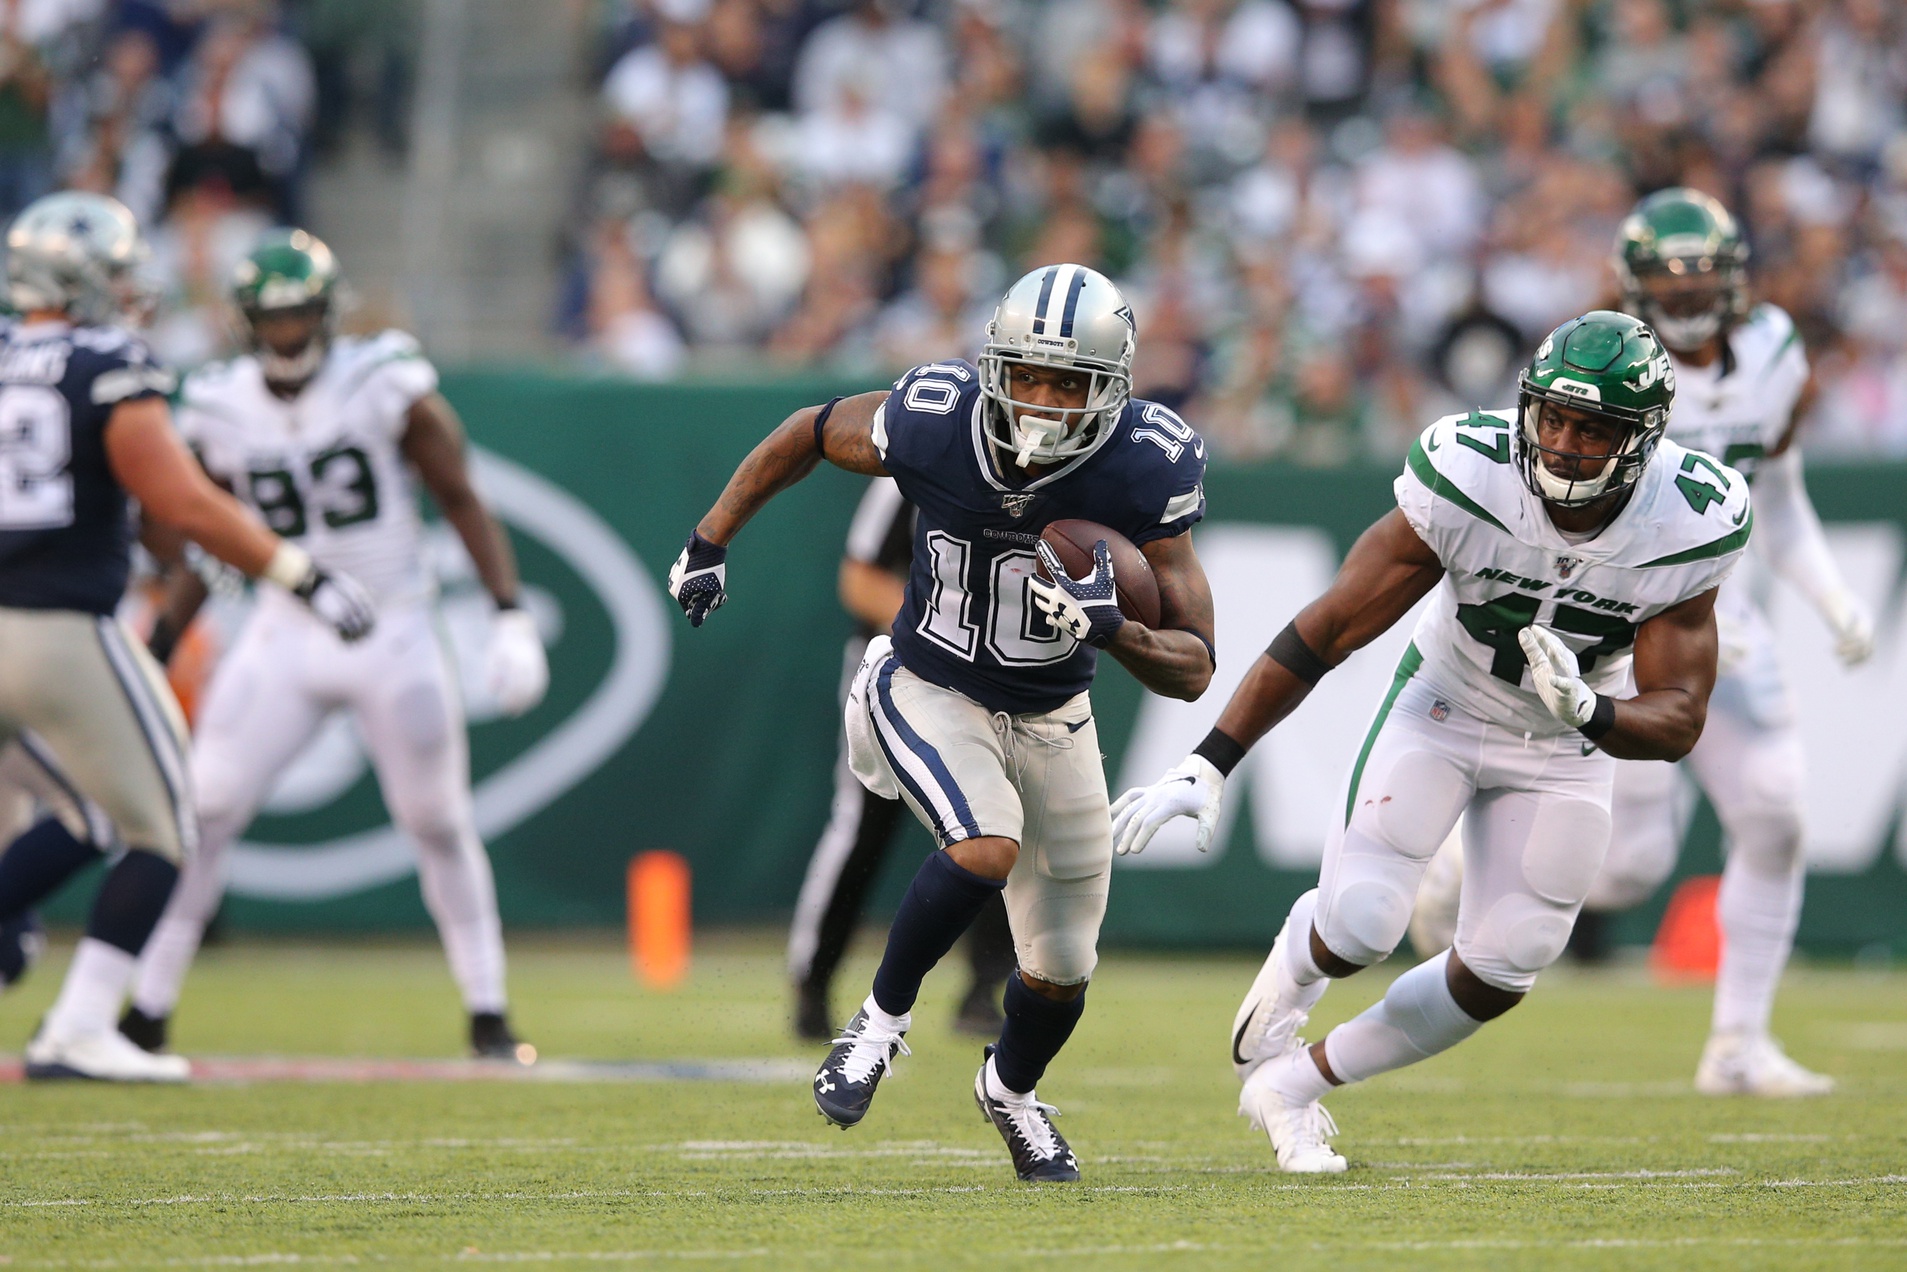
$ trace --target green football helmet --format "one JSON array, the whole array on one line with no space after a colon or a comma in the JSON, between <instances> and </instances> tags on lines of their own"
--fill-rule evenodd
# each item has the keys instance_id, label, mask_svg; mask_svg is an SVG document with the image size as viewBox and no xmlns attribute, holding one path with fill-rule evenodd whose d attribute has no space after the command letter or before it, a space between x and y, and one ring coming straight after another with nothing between
<instances>
[{"instance_id":1,"label":"green football helmet","mask_svg":"<svg viewBox=\"0 0 1907 1272\"><path fill-rule=\"evenodd\" d=\"M1699 350L1726 327L1745 319L1749 305L1747 275L1748 247L1732 214L1714 198L1686 187L1658 191L1638 203L1619 228L1614 259L1625 311L1648 322L1671 350L1687 353Z\"/></svg>"},{"instance_id":2,"label":"green football helmet","mask_svg":"<svg viewBox=\"0 0 1907 1272\"><path fill-rule=\"evenodd\" d=\"M1519 425L1513 435L1513 454L1528 488L1542 500L1562 506L1580 506L1632 487L1644 471L1665 431L1675 386L1674 370L1666 351L1650 327L1631 315L1598 309L1561 325L1545 339L1519 378ZM1545 460L1558 460L1563 468L1579 470L1605 457L1559 450L1542 444L1538 427L1541 411L1552 406L1600 417L1618 426L1622 439L1589 476L1569 476L1553 470Z\"/></svg>"},{"instance_id":3,"label":"green football helmet","mask_svg":"<svg viewBox=\"0 0 1907 1272\"><path fill-rule=\"evenodd\" d=\"M321 364L335 330L340 273L335 257L323 242L302 229L268 231L235 270L231 296L245 320L251 344L270 382L295 385L309 379ZM312 337L296 350L275 349L260 336L259 325L265 317L302 312L313 316Z\"/></svg>"}]
</instances>

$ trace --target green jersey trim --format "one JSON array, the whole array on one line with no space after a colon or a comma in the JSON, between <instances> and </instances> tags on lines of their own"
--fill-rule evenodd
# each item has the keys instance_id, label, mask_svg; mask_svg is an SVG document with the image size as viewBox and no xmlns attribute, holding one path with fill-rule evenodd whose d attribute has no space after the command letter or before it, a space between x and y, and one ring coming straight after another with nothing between
<instances>
[{"instance_id":1,"label":"green jersey trim","mask_svg":"<svg viewBox=\"0 0 1907 1272\"><path fill-rule=\"evenodd\" d=\"M1364 769L1378 736L1403 688L1422 666L1423 656L1413 641L1407 648L1397 668L1391 688L1384 699L1364 741L1351 775L1345 811L1345 823L1347 827L1351 818Z\"/></svg>"},{"instance_id":2,"label":"green jersey trim","mask_svg":"<svg viewBox=\"0 0 1907 1272\"><path fill-rule=\"evenodd\" d=\"M1507 526L1458 488L1454 482L1437 470L1425 451L1421 437L1412 446L1406 462L1410 470L1433 493L1473 516L1508 534Z\"/></svg>"},{"instance_id":3,"label":"green jersey trim","mask_svg":"<svg viewBox=\"0 0 1907 1272\"><path fill-rule=\"evenodd\" d=\"M1742 550L1748 542L1753 526L1753 515L1750 509L1743 524L1739 529L1722 538L1680 552L1643 563L1639 568L1646 568L1674 566L1717 557Z\"/></svg>"}]
</instances>

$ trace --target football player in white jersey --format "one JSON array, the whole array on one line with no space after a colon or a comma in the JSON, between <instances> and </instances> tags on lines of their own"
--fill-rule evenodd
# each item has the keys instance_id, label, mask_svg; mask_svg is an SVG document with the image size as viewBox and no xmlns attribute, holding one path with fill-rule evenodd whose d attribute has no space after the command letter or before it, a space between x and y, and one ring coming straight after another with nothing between
<instances>
[{"instance_id":1,"label":"football player in white jersey","mask_svg":"<svg viewBox=\"0 0 1907 1272\"><path fill-rule=\"evenodd\" d=\"M1723 938L1709 1038L1697 1068L1696 1088L1703 1093L1802 1096L1829 1093L1834 1082L1791 1060L1769 1033L1772 1008L1800 915L1805 875L1802 799L1805 763L1793 708L1759 596L1763 564L1799 590L1827 622L1844 665L1862 663L1875 648L1871 620L1842 577L1805 489L1797 432L1812 390L1809 365L1792 318L1774 305L1749 303L1746 248L1733 216L1711 196L1678 187L1654 193L1639 203L1619 230L1613 263L1627 311L1652 325L1669 351L1679 384L1667 427L1670 439L1720 457L1753 483L1757 550L1718 595L1719 671L1708 724L1685 767L1716 809L1728 846L1716 914ZM1670 764L1638 764L1618 769L1610 853L1584 907L1594 917L1636 906L1650 896L1673 870L1688 819L1681 777ZM1439 868L1461 860L1441 856L1421 892L1412 937L1422 947L1448 945L1461 871Z\"/></svg>"},{"instance_id":2,"label":"football player in white jersey","mask_svg":"<svg viewBox=\"0 0 1907 1272\"><path fill-rule=\"evenodd\" d=\"M1746 480L1711 457L1662 439L1675 382L1669 359L1648 327L1628 315L1598 310L1556 329L1521 376L1518 409L1446 417L1421 434L1395 487L1398 505L1355 543L1331 588L1282 631L1244 679L1209 736L1159 783L1127 792L1115 806L1115 848L1135 853L1173 816L1196 816L1201 850L1215 829L1225 776L1254 741L1293 710L1321 677L1435 590L1348 777L1343 821L1327 841L1319 886L1297 901L1235 1020L1231 1054L1244 1086L1239 1110L1269 1134L1282 1170L1342 1172L1320 1097L1333 1087L1414 1063L1455 1045L1516 1004L1560 952L1609 845L1611 789L1618 760L1678 760L1700 737L1716 666L1715 591L1741 554L1752 528ZM1329 982L1384 959L1402 938L1426 864L1461 815L1468 861L1454 946L1396 978L1380 1002L1307 1048L1296 1033Z\"/></svg>"},{"instance_id":3,"label":"football player in white jersey","mask_svg":"<svg viewBox=\"0 0 1907 1272\"><path fill-rule=\"evenodd\" d=\"M351 571L378 601L381 619L374 636L350 647L268 592L211 678L194 742L201 843L144 955L122 1033L149 1050L162 1049L180 986L223 890L225 849L248 826L275 779L336 709L353 711L393 820L417 845L421 886L469 1016L471 1048L478 1057L529 1061L535 1052L514 1037L506 1019L504 953L492 871L474 825L462 704L434 625L434 585L426 570L414 478L420 480L461 539L496 607L488 655L489 684L506 713L526 712L542 698L549 676L534 618L518 606L518 574L507 536L470 485L461 425L412 337L394 330L363 339L334 335L338 265L322 241L296 230L269 234L238 268L233 295L251 333L252 352L192 374L182 388L178 424L209 472L324 566Z\"/></svg>"}]
</instances>

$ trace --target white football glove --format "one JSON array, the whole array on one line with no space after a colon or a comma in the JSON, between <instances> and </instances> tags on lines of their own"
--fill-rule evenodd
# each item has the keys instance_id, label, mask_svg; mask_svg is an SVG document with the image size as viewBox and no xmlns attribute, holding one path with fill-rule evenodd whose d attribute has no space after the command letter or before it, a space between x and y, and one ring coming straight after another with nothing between
<instances>
[{"instance_id":1,"label":"white football glove","mask_svg":"<svg viewBox=\"0 0 1907 1272\"><path fill-rule=\"evenodd\" d=\"M533 615L526 610L513 608L498 611L493 618L485 659L485 678L491 695L505 715L513 717L526 713L541 702L549 685L549 669L543 644Z\"/></svg>"},{"instance_id":2,"label":"white football glove","mask_svg":"<svg viewBox=\"0 0 1907 1272\"><path fill-rule=\"evenodd\" d=\"M1114 853L1121 855L1141 853L1159 829L1176 817L1187 816L1197 818L1196 847L1201 854L1208 851L1217 828L1225 778L1207 759L1194 753L1152 785L1129 789L1112 805Z\"/></svg>"},{"instance_id":3,"label":"white football glove","mask_svg":"<svg viewBox=\"0 0 1907 1272\"><path fill-rule=\"evenodd\" d=\"M1875 634L1872 620L1862 603L1850 593L1840 592L1831 597L1826 604L1823 615L1835 638L1837 656L1845 667L1859 666L1875 653Z\"/></svg>"},{"instance_id":4,"label":"white football glove","mask_svg":"<svg viewBox=\"0 0 1907 1272\"><path fill-rule=\"evenodd\" d=\"M345 642L354 642L368 635L375 625L375 605L367 591L348 574L325 572L314 565L306 579L292 592L301 600Z\"/></svg>"},{"instance_id":5,"label":"white football glove","mask_svg":"<svg viewBox=\"0 0 1907 1272\"><path fill-rule=\"evenodd\" d=\"M1596 694L1580 677L1577 656L1551 630L1532 624L1520 630L1517 637L1529 663L1535 690L1553 716L1573 728L1579 728L1591 719L1596 705Z\"/></svg>"}]
</instances>

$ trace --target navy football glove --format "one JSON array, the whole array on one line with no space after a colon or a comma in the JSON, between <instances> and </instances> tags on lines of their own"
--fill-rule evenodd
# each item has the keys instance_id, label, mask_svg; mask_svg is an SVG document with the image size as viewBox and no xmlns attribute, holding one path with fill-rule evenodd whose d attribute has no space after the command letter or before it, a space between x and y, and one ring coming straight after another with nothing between
<instances>
[{"instance_id":1,"label":"navy football glove","mask_svg":"<svg viewBox=\"0 0 1907 1272\"><path fill-rule=\"evenodd\" d=\"M727 598L725 588L725 563L727 549L704 539L693 531L670 573L667 588L694 627L699 627L710 613L721 606Z\"/></svg>"},{"instance_id":2,"label":"navy football glove","mask_svg":"<svg viewBox=\"0 0 1907 1272\"><path fill-rule=\"evenodd\" d=\"M1042 540L1035 549L1052 582L1034 576L1030 582L1034 603L1058 627L1094 647L1104 647L1127 620L1119 608L1109 547L1104 539L1095 544L1092 572L1079 580L1070 577L1051 547Z\"/></svg>"}]
</instances>

